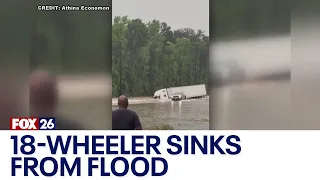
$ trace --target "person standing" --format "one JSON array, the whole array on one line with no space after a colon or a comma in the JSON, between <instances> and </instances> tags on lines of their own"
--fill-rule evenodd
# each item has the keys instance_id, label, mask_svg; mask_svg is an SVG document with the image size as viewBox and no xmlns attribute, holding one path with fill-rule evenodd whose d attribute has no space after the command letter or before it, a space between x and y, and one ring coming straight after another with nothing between
<instances>
[{"instance_id":1,"label":"person standing","mask_svg":"<svg viewBox=\"0 0 320 180\"><path fill-rule=\"evenodd\" d=\"M136 112L133 111L128 109L129 102L127 97L123 95L121 95L118 99L118 109L113 111L112 114L112 130L142 130L142 128L140 120Z\"/></svg>"}]
</instances>

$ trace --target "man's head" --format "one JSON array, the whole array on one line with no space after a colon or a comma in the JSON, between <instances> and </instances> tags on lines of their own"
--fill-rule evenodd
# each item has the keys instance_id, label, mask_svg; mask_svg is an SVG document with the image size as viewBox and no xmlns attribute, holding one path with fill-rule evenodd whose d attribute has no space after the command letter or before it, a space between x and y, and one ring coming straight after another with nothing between
<instances>
[{"instance_id":1,"label":"man's head","mask_svg":"<svg viewBox=\"0 0 320 180\"><path fill-rule=\"evenodd\" d=\"M129 104L128 99L126 96L122 95L120 96L119 96L118 100L118 104L119 108L122 108L127 109Z\"/></svg>"},{"instance_id":2,"label":"man's head","mask_svg":"<svg viewBox=\"0 0 320 180\"><path fill-rule=\"evenodd\" d=\"M29 82L30 90L30 97L29 95L30 101L30 106L31 110L30 110L32 115L50 115L54 113L55 113L56 108L58 101L58 95L56 78L46 71L34 71L30 76Z\"/></svg>"}]
</instances>

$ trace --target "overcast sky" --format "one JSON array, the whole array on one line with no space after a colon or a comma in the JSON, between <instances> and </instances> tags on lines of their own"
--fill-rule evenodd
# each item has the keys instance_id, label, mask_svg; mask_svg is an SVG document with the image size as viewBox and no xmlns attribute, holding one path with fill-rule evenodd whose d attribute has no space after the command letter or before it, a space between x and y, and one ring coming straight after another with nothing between
<instances>
[{"instance_id":1,"label":"overcast sky","mask_svg":"<svg viewBox=\"0 0 320 180\"><path fill-rule=\"evenodd\" d=\"M209 33L209 0L199 0L195 1L187 0L116 0L112 2L112 9L113 17L118 16L123 16L128 15L129 18L139 18L146 22L150 21L154 19L165 22L174 29L185 28L200 29L204 30L206 35L210 34Z\"/></svg>"}]
</instances>

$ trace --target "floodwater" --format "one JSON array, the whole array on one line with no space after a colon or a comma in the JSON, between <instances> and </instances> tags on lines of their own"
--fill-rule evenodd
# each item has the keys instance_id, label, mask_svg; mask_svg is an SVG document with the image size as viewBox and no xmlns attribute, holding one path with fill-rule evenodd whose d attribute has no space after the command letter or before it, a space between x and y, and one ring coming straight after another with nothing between
<instances>
[{"instance_id":1,"label":"floodwater","mask_svg":"<svg viewBox=\"0 0 320 180\"><path fill-rule=\"evenodd\" d=\"M172 126L176 130L209 130L209 99L198 99L196 100L187 100L176 102L168 101L170 102L151 101L153 102L147 103L148 102L137 104L139 103L129 105L129 109L133 110L138 114L144 129L153 129L154 126L161 125L168 125ZM117 108L116 106L113 106L113 110Z\"/></svg>"},{"instance_id":2,"label":"floodwater","mask_svg":"<svg viewBox=\"0 0 320 180\"><path fill-rule=\"evenodd\" d=\"M301 122L293 120L291 117L291 88L290 81L286 82L271 82L261 82L250 84L232 85L211 90L211 109L212 107L211 116L210 129L231 130L264 130L270 129L274 130L281 129L296 129L301 127Z\"/></svg>"},{"instance_id":3,"label":"floodwater","mask_svg":"<svg viewBox=\"0 0 320 180\"><path fill-rule=\"evenodd\" d=\"M60 113L72 121L76 121L81 124L87 129L104 130L112 128L111 113L111 78L106 75L98 75L95 74L91 75L66 76L58 78L58 85L60 93L60 102L59 109Z\"/></svg>"},{"instance_id":4,"label":"floodwater","mask_svg":"<svg viewBox=\"0 0 320 180\"><path fill-rule=\"evenodd\" d=\"M209 99L175 102L157 102L149 100L134 101L129 99L130 103L129 108L137 112L140 117L144 129L151 129L155 125L168 124L176 129L203 130L209 129L234 130L248 129L251 130L268 129L272 130L285 129L320 129L320 98L319 94L320 90L319 58L319 41L312 40L303 48L299 46L291 53L291 39L288 35L282 37L262 38L250 40L226 42L220 43L213 45L213 56L211 60L224 61L236 61L242 66L246 73L246 76L256 76L289 68L291 71L291 80L285 81L269 81L253 82L226 86L215 89L211 89L210 96L210 110L209 108ZM110 109L116 109L115 102L111 108L111 90L104 87L90 85L91 90L78 86L73 86L77 88L68 88L67 97L71 94L79 96L74 98L64 98L61 104L61 111L69 117L85 124L92 129L111 129L111 113ZM103 80L94 84L99 84L103 81L105 85L110 88L111 81L109 82ZM296 58L291 63L291 54ZM83 80L79 83L83 85L88 83ZM98 94L98 92L105 92L105 95ZM84 90L81 92L76 92L80 89ZM87 80L90 82L96 82L93 80ZM92 92L89 98L88 92ZM210 112L210 123L209 120L209 110Z\"/></svg>"},{"instance_id":5,"label":"floodwater","mask_svg":"<svg viewBox=\"0 0 320 180\"><path fill-rule=\"evenodd\" d=\"M309 35L310 37L302 39L304 42L293 42L289 36L260 38L218 43L212 46L213 55L210 61L222 61L226 60L235 61L245 70L247 76L257 76L271 72L275 72L287 69L291 70L291 77L286 80L263 81L249 82L225 86L211 90L210 97L210 129L233 130L320 130L320 123L319 119L320 115L319 107L320 103L320 98L319 94L320 90L319 57L319 50L320 45L318 36Z\"/></svg>"},{"instance_id":6,"label":"floodwater","mask_svg":"<svg viewBox=\"0 0 320 180\"><path fill-rule=\"evenodd\" d=\"M97 77L66 77L59 79L59 88L61 97L59 112L71 120L76 121L84 125L88 129L111 129L112 122L111 119L111 109L116 109L117 99L112 99L111 97L110 78L97 76ZM130 103L129 108L135 111L139 116L144 129L153 129L157 126L168 125L178 130L204 130L209 129L209 99L192 100L188 100L177 102L162 102L144 97L138 98L129 98Z\"/></svg>"},{"instance_id":7,"label":"floodwater","mask_svg":"<svg viewBox=\"0 0 320 180\"><path fill-rule=\"evenodd\" d=\"M290 77L286 80L245 82L240 84L234 84L212 89L210 93L211 99L211 116L210 129L217 129L226 130L230 129L234 130L249 129L253 130L258 129L293 129L299 127L299 122L295 122L290 118L291 114L291 88ZM217 43L212 45L211 62L220 61L235 61L245 73L246 79L252 79L266 74L284 70L290 70L291 66L291 45L290 36L276 36L272 37L265 37Z\"/></svg>"}]
</instances>

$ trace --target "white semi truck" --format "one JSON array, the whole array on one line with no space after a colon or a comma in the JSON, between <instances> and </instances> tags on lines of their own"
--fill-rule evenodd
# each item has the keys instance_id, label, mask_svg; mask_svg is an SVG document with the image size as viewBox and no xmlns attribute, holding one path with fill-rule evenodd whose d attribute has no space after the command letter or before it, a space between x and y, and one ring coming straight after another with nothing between
<instances>
[{"instance_id":1,"label":"white semi truck","mask_svg":"<svg viewBox=\"0 0 320 180\"><path fill-rule=\"evenodd\" d=\"M207 96L208 95L207 90L207 88L205 84L202 84L198 85L185 86L177 87L173 87L161 89L156 91L154 94L153 98L163 100L163 101L168 100L175 99L173 100L189 99L203 98ZM180 98L178 98L174 96L182 97Z\"/></svg>"}]
</instances>

